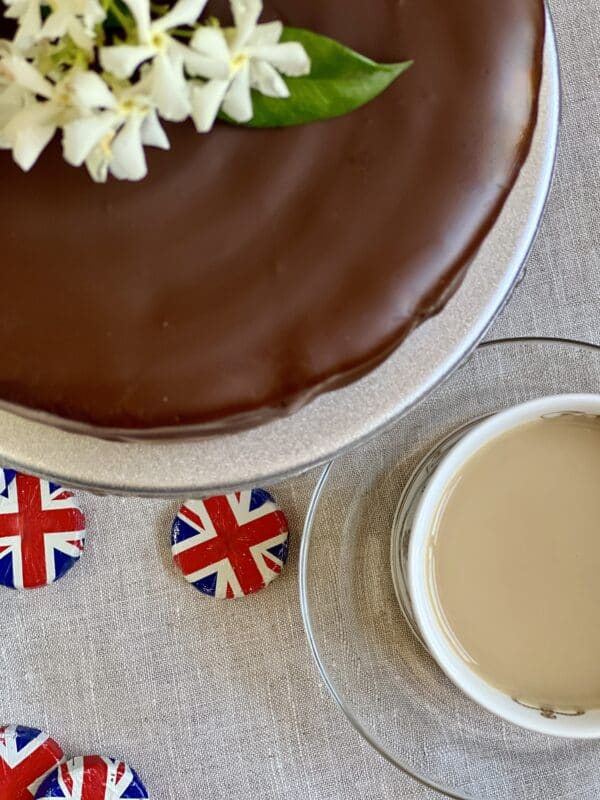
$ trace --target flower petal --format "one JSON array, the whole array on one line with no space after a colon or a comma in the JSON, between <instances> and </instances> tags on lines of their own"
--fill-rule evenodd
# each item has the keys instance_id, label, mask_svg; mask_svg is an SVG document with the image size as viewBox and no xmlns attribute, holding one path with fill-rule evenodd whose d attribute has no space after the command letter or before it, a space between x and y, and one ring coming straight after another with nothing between
<instances>
[{"instance_id":1,"label":"flower petal","mask_svg":"<svg viewBox=\"0 0 600 800\"><path fill-rule=\"evenodd\" d=\"M124 79L129 78L142 63L152 58L156 55L156 51L153 47L143 45L139 46L123 45L104 47L100 49L100 61L102 68L116 76L115 77Z\"/></svg>"},{"instance_id":2,"label":"flower petal","mask_svg":"<svg viewBox=\"0 0 600 800\"><path fill-rule=\"evenodd\" d=\"M7 56L0 61L0 75L4 74L21 87L28 90L37 95L48 98L52 98L54 91L54 86L42 76L35 67L23 58L16 56Z\"/></svg>"},{"instance_id":3,"label":"flower petal","mask_svg":"<svg viewBox=\"0 0 600 800\"><path fill-rule=\"evenodd\" d=\"M189 116L191 109L189 90L183 74L183 62L178 59L171 60L166 54L160 53L154 61L151 74L151 96L161 116L165 119L171 121L182 121Z\"/></svg>"},{"instance_id":4,"label":"flower petal","mask_svg":"<svg viewBox=\"0 0 600 800\"><path fill-rule=\"evenodd\" d=\"M108 109L114 109L117 105L117 101L110 89L103 79L96 73L91 71L76 73L68 82L73 94L73 98L80 107L88 110L105 108Z\"/></svg>"},{"instance_id":5,"label":"flower petal","mask_svg":"<svg viewBox=\"0 0 600 800\"><path fill-rule=\"evenodd\" d=\"M212 129L230 84L229 80L212 80L202 85L195 85L192 90L192 117L198 133L207 133Z\"/></svg>"},{"instance_id":6,"label":"flower petal","mask_svg":"<svg viewBox=\"0 0 600 800\"><path fill-rule=\"evenodd\" d=\"M207 0L179 0L168 13L154 21L152 26L154 30L165 32L173 28L192 25L196 23L201 15L207 3Z\"/></svg>"},{"instance_id":7,"label":"flower petal","mask_svg":"<svg viewBox=\"0 0 600 800\"><path fill-rule=\"evenodd\" d=\"M8 124L14 115L20 111L24 106L28 94L18 86L12 84L0 92L0 131Z\"/></svg>"},{"instance_id":8,"label":"flower petal","mask_svg":"<svg viewBox=\"0 0 600 800\"><path fill-rule=\"evenodd\" d=\"M24 147L30 141L36 142L38 137L35 132L40 130L45 131L50 129L54 131L59 123L59 116L56 105L51 101L38 102L34 101L28 105L16 111L5 125L2 132L4 138L13 149L17 147L20 137ZM36 153L34 160L38 158ZM35 133L29 135L31 131ZM41 136L42 140L45 134Z\"/></svg>"},{"instance_id":9,"label":"flower petal","mask_svg":"<svg viewBox=\"0 0 600 800\"><path fill-rule=\"evenodd\" d=\"M87 32L83 24L79 19L72 17L68 26L68 34L77 46L83 50L89 53L93 52L95 47L95 37Z\"/></svg>"},{"instance_id":10,"label":"flower petal","mask_svg":"<svg viewBox=\"0 0 600 800\"><path fill-rule=\"evenodd\" d=\"M6 128L9 135L16 136L19 130L33 127L51 125L56 125L58 116L57 111L57 107L53 101L33 101L24 107L15 114L13 118Z\"/></svg>"},{"instance_id":11,"label":"flower petal","mask_svg":"<svg viewBox=\"0 0 600 800\"><path fill-rule=\"evenodd\" d=\"M36 38L38 39L47 39L52 40L60 38L66 34L72 15L64 11L56 11L48 16Z\"/></svg>"},{"instance_id":12,"label":"flower petal","mask_svg":"<svg viewBox=\"0 0 600 800\"><path fill-rule=\"evenodd\" d=\"M103 22L106 18L107 14L100 4L95 0L86 0L83 4L83 9L81 15L88 26L93 27Z\"/></svg>"},{"instance_id":13,"label":"flower petal","mask_svg":"<svg viewBox=\"0 0 600 800\"><path fill-rule=\"evenodd\" d=\"M19 20L19 27L14 40L15 45L21 48L27 48L33 45L42 25L42 18L40 4L37 0L30 0L25 6L24 14L15 15ZM10 10L6 13L6 17L10 15Z\"/></svg>"},{"instance_id":14,"label":"flower petal","mask_svg":"<svg viewBox=\"0 0 600 800\"><path fill-rule=\"evenodd\" d=\"M147 174L147 165L141 135L142 118L138 115L131 115L112 143L112 158L110 164L110 170L116 178L134 181L143 179Z\"/></svg>"},{"instance_id":15,"label":"flower petal","mask_svg":"<svg viewBox=\"0 0 600 800\"><path fill-rule=\"evenodd\" d=\"M53 138L56 130L56 126L51 124L21 129L17 134L12 148L14 161L25 171L29 171L36 162L43 151Z\"/></svg>"},{"instance_id":16,"label":"flower petal","mask_svg":"<svg viewBox=\"0 0 600 800\"><path fill-rule=\"evenodd\" d=\"M267 96L277 98L288 98L290 94L289 88L277 70L266 61L261 61L253 60L250 64L250 77L251 87L257 90Z\"/></svg>"},{"instance_id":17,"label":"flower petal","mask_svg":"<svg viewBox=\"0 0 600 800\"><path fill-rule=\"evenodd\" d=\"M138 39L141 45L146 45L150 43L151 29L151 21L150 0L124 0L133 15L137 26Z\"/></svg>"},{"instance_id":18,"label":"flower petal","mask_svg":"<svg viewBox=\"0 0 600 800\"><path fill-rule=\"evenodd\" d=\"M248 46L253 46L272 45L276 44L280 41L283 30L283 23L280 21L273 21L273 22L257 25L254 31L248 41Z\"/></svg>"},{"instance_id":19,"label":"flower petal","mask_svg":"<svg viewBox=\"0 0 600 800\"><path fill-rule=\"evenodd\" d=\"M118 123L118 116L112 112L106 112L84 118L80 118L63 126L63 156L68 163L74 166L81 166L93 150L101 141Z\"/></svg>"},{"instance_id":20,"label":"flower petal","mask_svg":"<svg viewBox=\"0 0 600 800\"><path fill-rule=\"evenodd\" d=\"M256 27L257 22L262 12L262 0L230 0L236 30L234 40L233 49L238 50L245 46L251 37Z\"/></svg>"},{"instance_id":21,"label":"flower petal","mask_svg":"<svg viewBox=\"0 0 600 800\"><path fill-rule=\"evenodd\" d=\"M249 121L253 115L253 108L250 89L249 70L248 63L236 73L236 74L226 94L223 104L223 109L226 114L237 122L241 123Z\"/></svg>"},{"instance_id":22,"label":"flower petal","mask_svg":"<svg viewBox=\"0 0 600 800\"><path fill-rule=\"evenodd\" d=\"M182 43L172 39L169 50L170 57L180 57L183 61L187 72L190 76L197 77L202 77L207 79L218 78L226 79L229 74L229 53L228 49L225 59L217 59L195 50L182 44Z\"/></svg>"},{"instance_id":23,"label":"flower petal","mask_svg":"<svg viewBox=\"0 0 600 800\"><path fill-rule=\"evenodd\" d=\"M10 0L5 0L6 9L4 12L4 17L11 19L20 19L26 12L30 10L33 4L26 2L22 2L18 1L14 2ZM38 10L39 8L39 2L38 4Z\"/></svg>"},{"instance_id":24,"label":"flower petal","mask_svg":"<svg viewBox=\"0 0 600 800\"><path fill-rule=\"evenodd\" d=\"M152 110L147 115L142 123L141 132L142 144L166 150L170 150L170 143L168 138L160 123L156 111Z\"/></svg>"},{"instance_id":25,"label":"flower petal","mask_svg":"<svg viewBox=\"0 0 600 800\"><path fill-rule=\"evenodd\" d=\"M105 183L107 180L109 168L109 158L101 147L97 146L90 154L85 163L89 173L93 180L98 183Z\"/></svg>"},{"instance_id":26,"label":"flower petal","mask_svg":"<svg viewBox=\"0 0 600 800\"><path fill-rule=\"evenodd\" d=\"M214 60L223 62L228 66L230 59L230 52L224 32L219 28L203 26L197 30L192 38L190 45L192 49L202 55Z\"/></svg>"},{"instance_id":27,"label":"flower petal","mask_svg":"<svg viewBox=\"0 0 600 800\"><path fill-rule=\"evenodd\" d=\"M304 48L300 43L293 42L279 44L254 47L249 47L247 52L250 57L263 61L267 61L279 71L288 76L295 77L309 74L311 69L311 62Z\"/></svg>"}]
</instances>

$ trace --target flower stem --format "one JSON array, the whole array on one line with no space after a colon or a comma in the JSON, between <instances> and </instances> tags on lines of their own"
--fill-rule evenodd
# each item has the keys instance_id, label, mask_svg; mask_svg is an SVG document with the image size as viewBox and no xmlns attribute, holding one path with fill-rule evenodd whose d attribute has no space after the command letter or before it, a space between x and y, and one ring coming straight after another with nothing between
<instances>
[{"instance_id":1,"label":"flower stem","mask_svg":"<svg viewBox=\"0 0 600 800\"><path fill-rule=\"evenodd\" d=\"M174 28L169 32L174 36L190 39L194 36L195 30L193 29L178 28Z\"/></svg>"},{"instance_id":2,"label":"flower stem","mask_svg":"<svg viewBox=\"0 0 600 800\"><path fill-rule=\"evenodd\" d=\"M127 35L129 37L133 29L133 19L120 6L118 0L103 0L103 5L108 14L111 14L123 29Z\"/></svg>"}]
</instances>

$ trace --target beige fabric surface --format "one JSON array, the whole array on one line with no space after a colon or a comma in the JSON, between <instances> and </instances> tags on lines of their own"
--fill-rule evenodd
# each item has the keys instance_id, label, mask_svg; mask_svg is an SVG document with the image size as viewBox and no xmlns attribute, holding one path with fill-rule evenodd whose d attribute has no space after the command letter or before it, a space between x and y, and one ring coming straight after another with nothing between
<instances>
[{"instance_id":1,"label":"beige fabric surface","mask_svg":"<svg viewBox=\"0 0 600 800\"><path fill-rule=\"evenodd\" d=\"M141 772L153 797L162 800L224 800L298 798L305 800L419 798L434 796L381 759L359 738L320 684L302 631L297 588L297 557L303 520L316 475L312 473L275 487L275 495L289 516L292 531L290 561L282 576L261 595L228 604L203 598L178 575L169 556L169 528L178 504L169 502L82 496L90 533L88 547L81 563L63 583L35 593L2 593L0 667L2 671L1 716L5 721L40 726L60 740L69 756L92 752L124 757ZM600 344L600 3L596 0L554 0L553 7L562 61L564 96L562 136L557 175L546 217L523 281L493 331L494 336L536 334L579 337Z\"/></svg>"}]
</instances>

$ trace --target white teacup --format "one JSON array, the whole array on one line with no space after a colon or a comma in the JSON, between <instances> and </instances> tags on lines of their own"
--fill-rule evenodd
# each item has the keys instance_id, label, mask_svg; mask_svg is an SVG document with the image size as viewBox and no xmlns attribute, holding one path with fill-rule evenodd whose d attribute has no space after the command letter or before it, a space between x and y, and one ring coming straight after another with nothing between
<instances>
[{"instance_id":1,"label":"white teacup","mask_svg":"<svg viewBox=\"0 0 600 800\"><path fill-rule=\"evenodd\" d=\"M499 435L528 422L557 415L571 414L600 416L600 395L584 394L573 394L545 397L511 408L486 419L474 427L445 456L433 474L419 503L411 534L408 559L408 584L415 617L423 638L431 654L448 677L475 702L507 721L539 733L574 738L600 738L600 708L577 713L555 709L534 708L524 705L490 685L471 669L451 645L444 632L429 588L426 563L428 548L440 503L456 475L478 450Z\"/></svg>"}]
</instances>

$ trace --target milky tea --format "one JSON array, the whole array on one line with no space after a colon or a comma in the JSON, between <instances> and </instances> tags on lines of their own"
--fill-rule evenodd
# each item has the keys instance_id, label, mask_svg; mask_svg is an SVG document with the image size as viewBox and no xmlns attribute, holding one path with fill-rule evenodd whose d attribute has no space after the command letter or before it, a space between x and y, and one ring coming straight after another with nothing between
<instances>
[{"instance_id":1,"label":"milky tea","mask_svg":"<svg viewBox=\"0 0 600 800\"><path fill-rule=\"evenodd\" d=\"M428 585L440 622L451 645L482 679L518 701L544 709L581 711L600 708L600 418L576 414L555 416L524 424L491 440L465 463L451 483L439 505L428 550Z\"/></svg>"}]
</instances>

